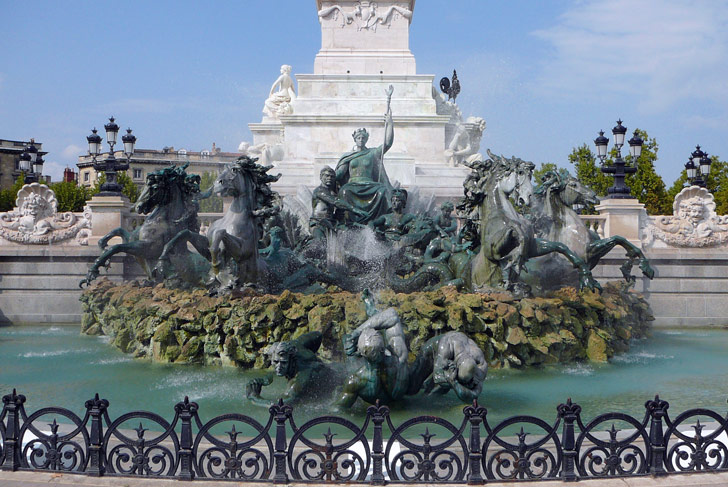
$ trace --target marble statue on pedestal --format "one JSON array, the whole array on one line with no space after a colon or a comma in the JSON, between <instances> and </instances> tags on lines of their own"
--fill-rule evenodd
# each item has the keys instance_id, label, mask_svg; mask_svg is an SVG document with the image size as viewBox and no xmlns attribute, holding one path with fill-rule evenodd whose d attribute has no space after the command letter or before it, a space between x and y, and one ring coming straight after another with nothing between
<instances>
[{"instance_id":1,"label":"marble statue on pedestal","mask_svg":"<svg viewBox=\"0 0 728 487\"><path fill-rule=\"evenodd\" d=\"M290 65L282 65L280 70L281 74L272 85L268 97L264 103L263 113L273 119L278 119L279 115L289 114L293 112L291 103L296 97L295 87L291 74L292 69Z\"/></svg>"},{"instance_id":2,"label":"marble statue on pedestal","mask_svg":"<svg viewBox=\"0 0 728 487\"><path fill-rule=\"evenodd\" d=\"M453 137L444 153L450 166L457 166L470 157L478 153L483 132L485 129L485 120L479 117L470 117L464 122L458 122Z\"/></svg>"}]
</instances>

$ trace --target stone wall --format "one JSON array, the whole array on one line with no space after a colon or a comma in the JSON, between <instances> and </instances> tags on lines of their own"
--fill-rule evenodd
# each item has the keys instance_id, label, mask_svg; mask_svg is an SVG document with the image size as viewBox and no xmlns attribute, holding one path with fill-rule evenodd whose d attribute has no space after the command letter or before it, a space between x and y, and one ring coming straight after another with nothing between
<instances>
[{"instance_id":1,"label":"stone wall","mask_svg":"<svg viewBox=\"0 0 728 487\"><path fill-rule=\"evenodd\" d=\"M294 338L308 331L318 330L323 332L322 356L328 359L341 358L341 338L367 318L359 295L344 292L315 295L296 294L286 291L279 296L267 295L238 298L209 298L201 291L184 292L168 290L161 286L150 288L133 283L121 285L103 279L82 294L83 315L82 332L93 335L109 335L116 347L137 357L149 357L158 362L193 363L247 367L264 367L261 349L274 342ZM451 330L460 330L472 337L484 351L491 367L514 367L580 360L605 361L614 354L627 349L630 339L645 336L652 318L648 305L639 294L623 291L621 285L607 285L602 294L563 289L547 297L516 300L507 294L462 294L448 287L434 292L406 294L383 292L379 295L379 307L396 306L403 323L413 358L425 341L434 335Z\"/></svg>"},{"instance_id":2,"label":"stone wall","mask_svg":"<svg viewBox=\"0 0 728 487\"><path fill-rule=\"evenodd\" d=\"M662 327L673 327L728 326L728 253L725 248L675 248L671 249L651 249L644 251L656 272L652 280L640 277L635 288L649 302L656 319L656 324ZM622 249L610 252L593 271L596 278L602 283L622 279L619 266L625 259ZM632 273L640 273L636 267Z\"/></svg>"}]
</instances>

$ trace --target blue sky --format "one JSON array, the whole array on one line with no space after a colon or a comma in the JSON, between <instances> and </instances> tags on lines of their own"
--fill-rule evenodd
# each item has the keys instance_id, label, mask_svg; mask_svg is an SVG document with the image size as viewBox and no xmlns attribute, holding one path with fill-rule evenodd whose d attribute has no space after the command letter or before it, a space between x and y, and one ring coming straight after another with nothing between
<instances>
[{"instance_id":1,"label":"blue sky","mask_svg":"<svg viewBox=\"0 0 728 487\"><path fill-rule=\"evenodd\" d=\"M465 116L482 116L488 122L480 149L565 166L571 148L593 140L601 128L608 132L620 116L629 129L644 128L660 144L658 171L670 186L697 143L710 153L728 159L728 0L600 0L506 1L496 0L417 0L411 28L410 47L417 60L418 74L436 74L436 80L456 69L463 88L457 100ZM74 166L77 156L86 151L86 136L113 114L123 128L132 127L142 148L170 146L196 151L210 148L213 142L226 151L234 151L242 140L252 140L246 124L260 121L262 104L282 64L292 64L294 73L313 73L313 60L320 47L320 31L314 0L162 1L91 2L71 1L0 1L5 18L0 49L0 138L26 140L34 136L48 151L46 170L57 179L66 165Z\"/></svg>"}]
</instances>

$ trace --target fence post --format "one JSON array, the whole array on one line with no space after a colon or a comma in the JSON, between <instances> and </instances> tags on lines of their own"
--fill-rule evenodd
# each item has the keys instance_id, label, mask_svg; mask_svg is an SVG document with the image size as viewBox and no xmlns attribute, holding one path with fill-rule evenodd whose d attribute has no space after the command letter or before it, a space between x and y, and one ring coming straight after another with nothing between
<instances>
[{"instance_id":1,"label":"fence post","mask_svg":"<svg viewBox=\"0 0 728 487\"><path fill-rule=\"evenodd\" d=\"M275 446L274 453L275 463L274 484L288 484L288 478L286 470L287 442L285 425L287 420L292 416L292 408L288 405L284 405L283 400L280 398L278 403L271 406L269 410L276 423Z\"/></svg>"},{"instance_id":2,"label":"fence post","mask_svg":"<svg viewBox=\"0 0 728 487\"><path fill-rule=\"evenodd\" d=\"M385 485L385 480L383 473L383 467L384 449L382 431L382 426L385 419L389 412L388 406L381 406L378 399L374 406L370 406L367 410L367 414L371 416L374 427L372 453L372 472L371 485Z\"/></svg>"},{"instance_id":3,"label":"fence post","mask_svg":"<svg viewBox=\"0 0 728 487\"><path fill-rule=\"evenodd\" d=\"M180 448L179 452L180 470L177 478L181 480L190 480L194 479L194 471L192 453L193 440L191 418L197 414L198 406L197 402L190 402L186 395L183 401L175 404L175 411L181 421Z\"/></svg>"},{"instance_id":4,"label":"fence post","mask_svg":"<svg viewBox=\"0 0 728 487\"><path fill-rule=\"evenodd\" d=\"M575 466L577 459L577 452L575 449L575 429L574 424L581 412L581 406L572 403L571 398L568 398L566 404L560 404L557 408L558 414L563 420L563 426L561 442L563 453L563 463L561 471L561 478L566 482L577 481Z\"/></svg>"},{"instance_id":5,"label":"fence post","mask_svg":"<svg viewBox=\"0 0 728 487\"><path fill-rule=\"evenodd\" d=\"M89 437L88 466L86 474L90 476L102 476L105 472L105 453L103 450L103 440L104 436L103 429L103 416L109 405L108 399L100 399L98 393L93 398L85 402L85 406L91 419L91 425Z\"/></svg>"},{"instance_id":6,"label":"fence post","mask_svg":"<svg viewBox=\"0 0 728 487\"><path fill-rule=\"evenodd\" d=\"M480 426L486 416L487 412L486 408L479 406L476 398L471 406L466 406L463 410L463 412L470 423L469 454L469 469L466 482L470 485L478 485L486 482L481 473L481 464L482 458L480 432Z\"/></svg>"},{"instance_id":7,"label":"fence post","mask_svg":"<svg viewBox=\"0 0 728 487\"><path fill-rule=\"evenodd\" d=\"M25 410L23 405L26 400L25 396L21 394L17 394L14 388L11 394L3 396L2 401L7 414L6 435L4 444L5 454L3 463L0 466L2 470L16 471L21 466L21 452L22 446L18 437L20 429L20 414Z\"/></svg>"},{"instance_id":8,"label":"fence post","mask_svg":"<svg viewBox=\"0 0 728 487\"><path fill-rule=\"evenodd\" d=\"M654 400L650 400L645 403L647 411L651 417L650 432L650 474L653 476L662 476L667 475L663 460L664 453L666 449L665 441L662 424L663 417L667 414L667 409L670 407L668 402L660 399L658 394Z\"/></svg>"}]
</instances>

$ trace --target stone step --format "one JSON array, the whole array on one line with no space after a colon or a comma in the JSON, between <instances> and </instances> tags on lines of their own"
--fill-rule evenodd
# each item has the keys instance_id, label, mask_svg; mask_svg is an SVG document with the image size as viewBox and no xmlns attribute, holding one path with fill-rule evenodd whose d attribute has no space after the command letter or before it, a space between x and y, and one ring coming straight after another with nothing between
<instances>
[{"instance_id":1,"label":"stone step","mask_svg":"<svg viewBox=\"0 0 728 487\"><path fill-rule=\"evenodd\" d=\"M82 290L72 290L68 288L62 289L36 289L31 289L12 291L0 291L0 323L80 323L81 317L81 304L79 300Z\"/></svg>"}]
</instances>

